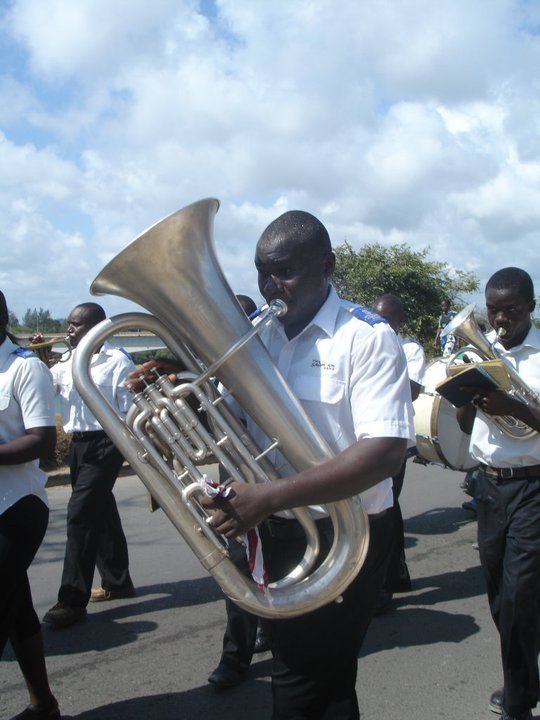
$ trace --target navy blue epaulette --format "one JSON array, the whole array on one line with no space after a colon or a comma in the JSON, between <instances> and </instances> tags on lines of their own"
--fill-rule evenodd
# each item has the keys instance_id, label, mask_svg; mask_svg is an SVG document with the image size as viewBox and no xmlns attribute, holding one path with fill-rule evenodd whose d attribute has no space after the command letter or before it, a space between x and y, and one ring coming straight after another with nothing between
<instances>
[{"instance_id":1,"label":"navy blue epaulette","mask_svg":"<svg viewBox=\"0 0 540 720\"><path fill-rule=\"evenodd\" d=\"M22 347L18 347L11 353L21 357L27 358L32 357L36 357L35 353L32 351L26 348Z\"/></svg>"},{"instance_id":2,"label":"navy blue epaulette","mask_svg":"<svg viewBox=\"0 0 540 720\"><path fill-rule=\"evenodd\" d=\"M125 348L119 346L114 349L116 349L123 353L129 360L132 360L132 357Z\"/></svg>"},{"instance_id":3,"label":"navy blue epaulette","mask_svg":"<svg viewBox=\"0 0 540 720\"><path fill-rule=\"evenodd\" d=\"M373 326L379 323L383 323L388 324L386 320L372 310L363 306L359 306L351 310L351 314L358 319L362 320L367 323Z\"/></svg>"},{"instance_id":4,"label":"navy blue epaulette","mask_svg":"<svg viewBox=\"0 0 540 720\"><path fill-rule=\"evenodd\" d=\"M267 306L266 304L266 306L262 306L254 311L250 314L249 313L248 318L251 322L252 321L260 315Z\"/></svg>"}]
</instances>

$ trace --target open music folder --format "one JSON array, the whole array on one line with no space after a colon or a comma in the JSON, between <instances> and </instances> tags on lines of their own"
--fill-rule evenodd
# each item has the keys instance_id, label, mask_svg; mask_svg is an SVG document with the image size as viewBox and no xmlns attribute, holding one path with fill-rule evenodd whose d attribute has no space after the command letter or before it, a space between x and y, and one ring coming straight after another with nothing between
<instances>
[{"instance_id":1,"label":"open music folder","mask_svg":"<svg viewBox=\"0 0 540 720\"><path fill-rule=\"evenodd\" d=\"M506 391L511 390L511 384L509 376L502 360L491 360L478 363L467 363L448 366L448 377L436 385L435 390L456 407L461 407L471 400L478 389L493 390L500 389Z\"/></svg>"}]
</instances>

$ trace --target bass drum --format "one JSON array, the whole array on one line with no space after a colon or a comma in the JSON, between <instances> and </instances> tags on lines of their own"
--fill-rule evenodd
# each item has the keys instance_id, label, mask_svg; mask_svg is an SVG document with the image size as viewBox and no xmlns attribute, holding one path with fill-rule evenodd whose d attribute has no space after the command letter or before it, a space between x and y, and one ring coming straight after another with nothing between
<instances>
[{"instance_id":1,"label":"bass drum","mask_svg":"<svg viewBox=\"0 0 540 720\"><path fill-rule=\"evenodd\" d=\"M416 439L416 445L419 457L431 462L444 465L455 470L467 471L475 468L478 464L471 456L469 450L469 443L470 437L461 431L456 418L456 408L439 394L434 387L446 377L447 359L435 359L429 363L426 369L424 379L424 388L413 404L414 410L414 423Z\"/></svg>"}]
</instances>

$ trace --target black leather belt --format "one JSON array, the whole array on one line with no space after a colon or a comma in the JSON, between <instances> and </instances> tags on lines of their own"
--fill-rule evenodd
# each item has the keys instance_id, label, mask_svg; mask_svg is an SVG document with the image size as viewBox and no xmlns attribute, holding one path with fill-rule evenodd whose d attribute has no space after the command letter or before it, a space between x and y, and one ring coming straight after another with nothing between
<instances>
[{"instance_id":1,"label":"black leather belt","mask_svg":"<svg viewBox=\"0 0 540 720\"><path fill-rule=\"evenodd\" d=\"M389 514L392 508L387 508L378 513L372 514L368 514L368 517L371 523L372 522L378 520L384 517Z\"/></svg>"},{"instance_id":2,"label":"black leather belt","mask_svg":"<svg viewBox=\"0 0 540 720\"><path fill-rule=\"evenodd\" d=\"M531 478L536 478L540 477L540 464L538 465L510 468L495 468L481 464L480 467L483 472L488 475L503 480Z\"/></svg>"},{"instance_id":3,"label":"black leather belt","mask_svg":"<svg viewBox=\"0 0 540 720\"><path fill-rule=\"evenodd\" d=\"M96 439L104 437L107 437L105 431L101 430L95 431L74 431L72 434L72 439L77 441L82 440L89 440Z\"/></svg>"}]
</instances>

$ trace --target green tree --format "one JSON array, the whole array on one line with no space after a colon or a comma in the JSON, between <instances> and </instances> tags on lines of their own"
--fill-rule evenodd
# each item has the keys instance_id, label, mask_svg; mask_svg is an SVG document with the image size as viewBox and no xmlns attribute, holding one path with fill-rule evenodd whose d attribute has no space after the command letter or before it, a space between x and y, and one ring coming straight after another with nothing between
<instances>
[{"instance_id":1,"label":"green tree","mask_svg":"<svg viewBox=\"0 0 540 720\"><path fill-rule=\"evenodd\" d=\"M32 331L37 331L43 333L54 333L64 331L67 327L67 321L64 319L56 319L52 318L49 310L40 307L39 310L28 308L23 317L23 326Z\"/></svg>"},{"instance_id":2,"label":"green tree","mask_svg":"<svg viewBox=\"0 0 540 720\"><path fill-rule=\"evenodd\" d=\"M11 328L18 327L19 323L18 319L14 312L10 310L8 310L8 323Z\"/></svg>"},{"instance_id":3,"label":"green tree","mask_svg":"<svg viewBox=\"0 0 540 720\"><path fill-rule=\"evenodd\" d=\"M356 252L347 242L336 248L336 270L333 277L333 283L341 296L361 305L371 307L377 296L386 293L397 295L402 301L408 319L402 332L413 337L423 344L428 352L435 334L441 300L448 297L453 307L458 309L465 304L463 296L478 290L479 281L473 274L460 270L452 271L446 263L428 260L428 250L414 251L404 243L387 247L377 243L366 245Z\"/></svg>"}]
</instances>

